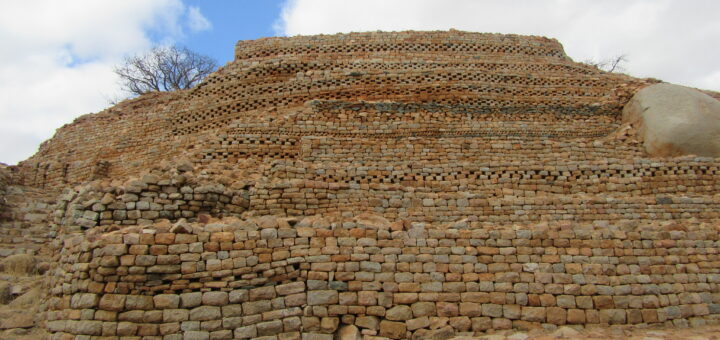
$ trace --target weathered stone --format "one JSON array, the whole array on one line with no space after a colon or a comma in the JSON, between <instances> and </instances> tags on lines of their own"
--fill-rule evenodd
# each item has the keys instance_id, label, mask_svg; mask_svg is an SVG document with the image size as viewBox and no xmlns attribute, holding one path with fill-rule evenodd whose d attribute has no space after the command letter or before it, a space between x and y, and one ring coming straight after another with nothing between
<instances>
[{"instance_id":1,"label":"weathered stone","mask_svg":"<svg viewBox=\"0 0 720 340\"><path fill-rule=\"evenodd\" d=\"M113 311L118 312L123 311L125 307L126 295L116 294L104 294L100 299L99 304L99 308L103 310Z\"/></svg>"},{"instance_id":2,"label":"weathered stone","mask_svg":"<svg viewBox=\"0 0 720 340\"><path fill-rule=\"evenodd\" d=\"M255 338L258 336L257 329L256 325L248 325L250 326L245 326L237 328L234 331L234 338L237 339L248 339Z\"/></svg>"},{"instance_id":3,"label":"weathered stone","mask_svg":"<svg viewBox=\"0 0 720 340\"><path fill-rule=\"evenodd\" d=\"M338 340L362 340L362 336L359 330L356 326L352 325L344 325L339 328L335 338Z\"/></svg>"},{"instance_id":4,"label":"weathered stone","mask_svg":"<svg viewBox=\"0 0 720 340\"><path fill-rule=\"evenodd\" d=\"M190 320L204 321L213 320L220 320L222 317L221 308L216 306L200 306L190 310Z\"/></svg>"},{"instance_id":5,"label":"weathered stone","mask_svg":"<svg viewBox=\"0 0 720 340\"><path fill-rule=\"evenodd\" d=\"M307 301L308 305L325 305L334 304L338 303L338 292L334 290L318 290L314 291L307 291Z\"/></svg>"},{"instance_id":6,"label":"weathered stone","mask_svg":"<svg viewBox=\"0 0 720 340\"><path fill-rule=\"evenodd\" d=\"M407 328L404 322L397 322L384 320L380 322L380 326L379 335L393 339L406 339L406 334Z\"/></svg>"},{"instance_id":7,"label":"weathered stone","mask_svg":"<svg viewBox=\"0 0 720 340\"><path fill-rule=\"evenodd\" d=\"M436 310L435 303L431 302L416 302L411 305L412 312L414 317L430 316L434 316Z\"/></svg>"},{"instance_id":8,"label":"weathered stone","mask_svg":"<svg viewBox=\"0 0 720 340\"><path fill-rule=\"evenodd\" d=\"M677 85L663 83L649 86L639 91L625 107L623 111L623 121L636 125L639 137L642 141L646 151L653 156L676 156L689 154L702 156L715 157L720 156L720 107L720 101L697 90Z\"/></svg>"},{"instance_id":9,"label":"weathered stone","mask_svg":"<svg viewBox=\"0 0 720 340\"><path fill-rule=\"evenodd\" d=\"M217 291L213 291L211 292L206 292L202 294L201 302L203 305L218 306L226 306L229 302L229 296L227 292Z\"/></svg>"},{"instance_id":10,"label":"weathered stone","mask_svg":"<svg viewBox=\"0 0 720 340\"><path fill-rule=\"evenodd\" d=\"M536 322L545 322L546 318L546 308L540 307L522 307L521 319L525 321Z\"/></svg>"},{"instance_id":11,"label":"weathered stone","mask_svg":"<svg viewBox=\"0 0 720 340\"><path fill-rule=\"evenodd\" d=\"M283 330L283 325L281 320L273 320L271 321L263 322L256 324L257 330L257 335L262 336L275 335L281 333Z\"/></svg>"},{"instance_id":12,"label":"weathered stone","mask_svg":"<svg viewBox=\"0 0 720 340\"><path fill-rule=\"evenodd\" d=\"M373 316L360 316L355 319L355 325L356 325L360 327L372 330L378 330L379 328L380 321L377 317Z\"/></svg>"},{"instance_id":13,"label":"weathered stone","mask_svg":"<svg viewBox=\"0 0 720 340\"><path fill-rule=\"evenodd\" d=\"M180 307L180 296L175 294L159 294L152 297L155 308L160 309L174 309Z\"/></svg>"},{"instance_id":14,"label":"weathered stone","mask_svg":"<svg viewBox=\"0 0 720 340\"><path fill-rule=\"evenodd\" d=\"M405 321L410 319L413 317L413 313L410 307L405 305L401 305L390 308L386 311L385 318L392 321Z\"/></svg>"}]
</instances>

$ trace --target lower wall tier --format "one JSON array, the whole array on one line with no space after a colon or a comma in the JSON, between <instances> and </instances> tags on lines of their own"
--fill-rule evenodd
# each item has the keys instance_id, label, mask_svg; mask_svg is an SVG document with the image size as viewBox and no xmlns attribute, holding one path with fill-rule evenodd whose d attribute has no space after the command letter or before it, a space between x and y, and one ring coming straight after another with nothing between
<instances>
[{"instance_id":1,"label":"lower wall tier","mask_svg":"<svg viewBox=\"0 0 720 340\"><path fill-rule=\"evenodd\" d=\"M495 227L478 222L469 222L466 229L445 229L420 223L389 222L380 217L364 215L334 223L317 216L299 220L267 216L249 220L230 218L197 224L159 222L152 226L127 228L102 234L100 226L82 235L67 235L59 254L60 264L54 273L46 327L55 339L94 339L133 336L151 339L330 339L345 323L357 326L363 334L395 339L421 339L444 338L458 332L480 332L492 329L551 327L558 325L619 324L648 324L699 325L720 319L720 287L719 224L675 222L658 225L639 225L626 221L608 225L557 224Z\"/></svg>"}]
</instances>

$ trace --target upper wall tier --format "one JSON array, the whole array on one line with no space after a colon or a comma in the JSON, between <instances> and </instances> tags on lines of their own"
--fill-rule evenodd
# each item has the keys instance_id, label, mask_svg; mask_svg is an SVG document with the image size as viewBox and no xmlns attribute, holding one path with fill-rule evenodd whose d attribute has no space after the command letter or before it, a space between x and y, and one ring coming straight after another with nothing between
<instances>
[{"instance_id":1,"label":"upper wall tier","mask_svg":"<svg viewBox=\"0 0 720 340\"><path fill-rule=\"evenodd\" d=\"M330 54L336 57L355 58L359 56L373 56L386 57L390 54L396 56L429 54L438 59L450 59L472 55L508 55L550 57L560 59L567 59L562 46L557 40L543 37L499 34L466 32L453 30L449 31L419 32L415 31L395 32L371 32L329 35L298 36L290 38L276 37L255 40L239 41L235 48L235 61L245 60L250 61L276 57L301 56L320 57L324 54Z\"/></svg>"},{"instance_id":2,"label":"upper wall tier","mask_svg":"<svg viewBox=\"0 0 720 340\"><path fill-rule=\"evenodd\" d=\"M214 74L189 95L189 105L172 117L173 131L176 135L184 135L225 126L231 122L248 123L267 122L271 127L275 118L283 118L284 113L296 111L310 100L353 102L376 101L440 105L446 109L441 116L430 120L441 122L446 118L466 114L474 116L496 114L566 115L568 120L576 120L571 115L590 116L600 114L617 116L630 95L644 82L624 76L605 73L587 65L576 63L566 56L561 45L556 40L540 37L474 33L451 31L447 32L385 32L272 38L239 42L236 47L236 60Z\"/></svg>"},{"instance_id":3,"label":"upper wall tier","mask_svg":"<svg viewBox=\"0 0 720 340\"><path fill-rule=\"evenodd\" d=\"M371 163L381 159L368 154L349 155L370 140L378 149L402 140L404 149L420 150L426 146L459 149L463 155L448 154L436 161L451 162L459 158L481 159L498 152L488 148L480 148L469 154L463 146L469 142L483 145L485 140L512 140L516 142L563 141L570 144L586 143L612 135L619 127L622 108L632 95L649 82L622 75L606 73L568 58L557 40L540 37L450 31L446 32L417 32L359 33L263 39L239 42L236 47L236 59L208 77L201 85L186 91L146 95L122 103L98 114L86 115L61 128L52 139L43 144L37 154L20 165L21 180L27 185L57 189L91 180L132 176L165 161L188 159L207 167L238 167L238 162L253 159L267 165L269 160L319 160L332 152L334 160L341 162L362 159ZM329 150L314 150L312 141L318 137L342 139ZM260 173L259 164L245 167ZM418 155L417 161L429 160L424 156Z\"/></svg>"}]
</instances>

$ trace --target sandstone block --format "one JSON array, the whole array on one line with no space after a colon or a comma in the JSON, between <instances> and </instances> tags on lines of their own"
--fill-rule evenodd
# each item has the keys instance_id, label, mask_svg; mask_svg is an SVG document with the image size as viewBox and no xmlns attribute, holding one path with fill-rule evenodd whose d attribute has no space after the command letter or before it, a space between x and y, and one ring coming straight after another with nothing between
<instances>
[{"instance_id":1,"label":"sandstone block","mask_svg":"<svg viewBox=\"0 0 720 340\"><path fill-rule=\"evenodd\" d=\"M585 311L580 309L569 309L567 312L567 322L570 324L584 324L586 320L585 313Z\"/></svg>"},{"instance_id":2,"label":"sandstone block","mask_svg":"<svg viewBox=\"0 0 720 340\"><path fill-rule=\"evenodd\" d=\"M522 307L521 320L533 322L545 322L546 318L546 308L542 307L526 307Z\"/></svg>"},{"instance_id":3,"label":"sandstone block","mask_svg":"<svg viewBox=\"0 0 720 340\"><path fill-rule=\"evenodd\" d=\"M421 328L425 328L430 326L430 321L428 317L426 316L408 320L406 322L407 327L409 331L413 331Z\"/></svg>"},{"instance_id":4,"label":"sandstone block","mask_svg":"<svg viewBox=\"0 0 720 340\"><path fill-rule=\"evenodd\" d=\"M359 329L353 325L345 325L340 327L336 335L336 340L362 340L362 336Z\"/></svg>"},{"instance_id":5,"label":"sandstone block","mask_svg":"<svg viewBox=\"0 0 720 340\"><path fill-rule=\"evenodd\" d=\"M276 297L276 288L273 286L265 286L267 287L262 287L250 289L249 293L249 297L250 301L264 300L271 299Z\"/></svg>"},{"instance_id":6,"label":"sandstone block","mask_svg":"<svg viewBox=\"0 0 720 340\"><path fill-rule=\"evenodd\" d=\"M379 328L380 321L377 317L373 316L360 316L355 319L355 325L356 325L360 327L372 330L378 330Z\"/></svg>"},{"instance_id":7,"label":"sandstone block","mask_svg":"<svg viewBox=\"0 0 720 340\"><path fill-rule=\"evenodd\" d=\"M104 294L100 299L99 304L99 308L103 310L119 312L124 310L125 307L126 295L114 294Z\"/></svg>"},{"instance_id":8,"label":"sandstone block","mask_svg":"<svg viewBox=\"0 0 720 340\"><path fill-rule=\"evenodd\" d=\"M416 302L411 305L412 312L414 317L430 316L434 316L436 312L435 303L431 302Z\"/></svg>"},{"instance_id":9,"label":"sandstone block","mask_svg":"<svg viewBox=\"0 0 720 340\"><path fill-rule=\"evenodd\" d=\"M201 306L191 309L189 314L190 320L204 321L215 320L220 320L222 317L221 308L216 306Z\"/></svg>"},{"instance_id":10,"label":"sandstone block","mask_svg":"<svg viewBox=\"0 0 720 340\"><path fill-rule=\"evenodd\" d=\"M308 305L325 305L334 304L338 303L339 296L337 291L333 290L318 290L314 291L307 291L307 301Z\"/></svg>"},{"instance_id":11,"label":"sandstone block","mask_svg":"<svg viewBox=\"0 0 720 340\"><path fill-rule=\"evenodd\" d=\"M204 292L202 295L201 302L203 305L216 306L226 306L229 302L229 293L222 291L212 291L208 292Z\"/></svg>"},{"instance_id":12,"label":"sandstone block","mask_svg":"<svg viewBox=\"0 0 720 340\"><path fill-rule=\"evenodd\" d=\"M567 323L567 310L563 308L557 307L548 307L546 311L546 315L547 323L558 325L563 325Z\"/></svg>"},{"instance_id":13,"label":"sandstone block","mask_svg":"<svg viewBox=\"0 0 720 340\"><path fill-rule=\"evenodd\" d=\"M266 336L275 335L283 332L283 325L281 320L273 320L271 321L263 322L256 324L257 332L257 336Z\"/></svg>"},{"instance_id":14,"label":"sandstone block","mask_svg":"<svg viewBox=\"0 0 720 340\"><path fill-rule=\"evenodd\" d=\"M159 294L152 297L155 308L160 309L177 309L180 305L180 295L174 294Z\"/></svg>"},{"instance_id":15,"label":"sandstone block","mask_svg":"<svg viewBox=\"0 0 720 340\"><path fill-rule=\"evenodd\" d=\"M242 304L242 307L244 315L251 315L258 314L272 310L272 306L270 301L266 300L261 300L259 301L246 302Z\"/></svg>"},{"instance_id":16,"label":"sandstone block","mask_svg":"<svg viewBox=\"0 0 720 340\"><path fill-rule=\"evenodd\" d=\"M181 307L186 308L190 308L200 306L202 302L202 292L192 292L188 293L184 293L180 294L181 306Z\"/></svg>"},{"instance_id":17,"label":"sandstone block","mask_svg":"<svg viewBox=\"0 0 720 340\"><path fill-rule=\"evenodd\" d=\"M76 309L84 309L96 307L100 299L97 294L87 293L79 293L73 295L71 299L71 308Z\"/></svg>"},{"instance_id":18,"label":"sandstone block","mask_svg":"<svg viewBox=\"0 0 720 340\"><path fill-rule=\"evenodd\" d=\"M397 322L384 320L380 322L380 330L379 332L380 336L387 337L393 339L406 339L406 334L407 328L405 322Z\"/></svg>"},{"instance_id":19,"label":"sandstone block","mask_svg":"<svg viewBox=\"0 0 720 340\"><path fill-rule=\"evenodd\" d=\"M449 317L458 316L459 314L459 307L457 303L447 302L438 302L437 301L436 306L437 315L443 317Z\"/></svg>"},{"instance_id":20,"label":"sandstone block","mask_svg":"<svg viewBox=\"0 0 720 340\"><path fill-rule=\"evenodd\" d=\"M126 299L125 308L128 310L152 310L154 307L153 296L135 295L127 295Z\"/></svg>"},{"instance_id":21,"label":"sandstone block","mask_svg":"<svg viewBox=\"0 0 720 340\"><path fill-rule=\"evenodd\" d=\"M185 309L164 309L162 312L162 318L163 322L167 323L176 322L180 322L189 320L189 310Z\"/></svg>"},{"instance_id":22,"label":"sandstone block","mask_svg":"<svg viewBox=\"0 0 720 340\"><path fill-rule=\"evenodd\" d=\"M494 317L502 317L503 313L503 309L502 305L496 304L482 304L482 314L483 316Z\"/></svg>"},{"instance_id":23,"label":"sandstone block","mask_svg":"<svg viewBox=\"0 0 720 340\"><path fill-rule=\"evenodd\" d=\"M189 330L191 331L186 331L183 336L183 340L209 340L210 338L210 333L207 331L203 331Z\"/></svg>"},{"instance_id":24,"label":"sandstone block","mask_svg":"<svg viewBox=\"0 0 720 340\"><path fill-rule=\"evenodd\" d=\"M248 326L240 327L235 329L234 332L234 338L237 339L249 339L256 338L258 335L257 329L256 325L250 325Z\"/></svg>"},{"instance_id":25,"label":"sandstone block","mask_svg":"<svg viewBox=\"0 0 720 340\"><path fill-rule=\"evenodd\" d=\"M600 323L619 324L625 324L627 319L626 311L622 309L605 309L599 311Z\"/></svg>"},{"instance_id":26,"label":"sandstone block","mask_svg":"<svg viewBox=\"0 0 720 340\"><path fill-rule=\"evenodd\" d=\"M386 311L385 318L391 321L405 321L410 319L414 316L410 306L404 305L399 305L391 308Z\"/></svg>"}]
</instances>

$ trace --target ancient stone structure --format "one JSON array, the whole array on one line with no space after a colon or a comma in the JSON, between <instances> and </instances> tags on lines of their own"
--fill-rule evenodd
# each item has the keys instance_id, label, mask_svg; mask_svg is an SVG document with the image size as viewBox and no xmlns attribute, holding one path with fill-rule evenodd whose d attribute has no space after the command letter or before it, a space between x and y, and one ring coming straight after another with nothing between
<instances>
[{"instance_id":1,"label":"ancient stone structure","mask_svg":"<svg viewBox=\"0 0 720 340\"><path fill-rule=\"evenodd\" d=\"M263 39L237 43L236 58L191 91L146 95L63 126L33 157L13 168L15 184L43 190L55 201L46 218L60 234L42 234L54 255L48 277L47 311L39 321L55 339L143 338L148 339L332 339L336 333L363 335L367 339L444 339L456 334L513 328L630 324L695 325L716 322L720 314L719 163L715 158L691 156L661 158L647 154L632 122L623 122L623 108L639 90L658 81L606 73L568 59L559 43L548 38L449 31L374 33Z\"/></svg>"}]
</instances>

